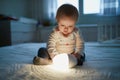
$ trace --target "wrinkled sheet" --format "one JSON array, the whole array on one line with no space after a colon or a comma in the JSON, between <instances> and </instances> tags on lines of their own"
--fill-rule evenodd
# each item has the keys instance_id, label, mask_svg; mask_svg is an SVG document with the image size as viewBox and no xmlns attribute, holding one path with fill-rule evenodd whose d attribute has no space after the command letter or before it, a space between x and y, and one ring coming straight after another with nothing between
<instances>
[{"instance_id":1,"label":"wrinkled sheet","mask_svg":"<svg viewBox=\"0 0 120 80\"><path fill-rule=\"evenodd\" d=\"M83 65L84 66L77 66L74 68L66 70L60 71L56 70L49 65L33 65L32 61L33 57L37 55L37 52L40 47L45 47L46 45L46 43L23 43L25 44L14 45L12 46L0 47L0 80L120 80L120 46L118 45L111 44L109 45L102 45L98 43L85 43L85 48L86 60Z\"/></svg>"}]
</instances>

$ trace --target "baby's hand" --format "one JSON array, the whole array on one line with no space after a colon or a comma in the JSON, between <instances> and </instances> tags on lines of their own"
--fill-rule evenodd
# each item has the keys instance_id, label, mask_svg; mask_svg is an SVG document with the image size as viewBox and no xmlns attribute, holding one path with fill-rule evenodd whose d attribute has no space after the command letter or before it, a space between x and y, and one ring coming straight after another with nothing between
<instances>
[{"instance_id":1,"label":"baby's hand","mask_svg":"<svg viewBox=\"0 0 120 80\"><path fill-rule=\"evenodd\" d=\"M50 57L52 59L57 55L55 54L51 54Z\"/></svg>"},{"instance_id":2,"label":"baby's hand","mask_svg":"<svg viewBox=\"0 0 120 80\"><path fill-rule=\"evenodd\" d=\"M78 53L74 53L71 55L73 55L78 59L80 59L80 55Z\"/></svg>"}]
</instances>

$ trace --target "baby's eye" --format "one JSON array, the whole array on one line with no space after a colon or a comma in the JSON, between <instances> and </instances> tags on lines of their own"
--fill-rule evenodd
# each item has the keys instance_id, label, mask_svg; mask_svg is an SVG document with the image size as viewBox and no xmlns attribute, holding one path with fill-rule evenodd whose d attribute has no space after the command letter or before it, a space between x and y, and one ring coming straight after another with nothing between
<instances>
[{"instance_id":1,"label":"baby's eye","mask_svg":"<svg viewBox=\"0 0 120 80\"><path fill-rule=\"evenodd\" d=\"M74 26L69 26L71 28Z\"/></svg>"},{"instance_id":2,"label":"baby's eye","mask_svg":"<svg viewBox=\"0 0 120 80\"><path fill-rule=\"evenodd\" d=\"M64 27L64 25L60 25L63 27Z\"/></svg>"},{"instance_id":3,"label":"baby's eye","mask_svg":"<svg viewBox=\"0 0 120 80\"><path fill-rule=\"evenodd\" d=\"M60 25L63 27L64 27L64 25Z\"/></svg>"}]
</instances>

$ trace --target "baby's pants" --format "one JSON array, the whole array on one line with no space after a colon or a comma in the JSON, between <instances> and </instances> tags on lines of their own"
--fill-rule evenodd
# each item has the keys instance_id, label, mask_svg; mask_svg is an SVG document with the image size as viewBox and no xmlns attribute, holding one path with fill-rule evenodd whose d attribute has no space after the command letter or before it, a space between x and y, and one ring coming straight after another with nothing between
<instances>
[{"instance_id":1,"label":"baby's pants","mask_svg":"<svg viewBox=\"0 0 120 80\"><path fill-rule=\"evenodd\" d=\"M49 54L46 48L43 47L39 49L38 52L37 56L43 58L47 59L51 59Z\"/></svg>"},{"instance_id":2,"label":"baby's pants","mask_svg":"<svg viewBox=\"0 0 120 80\"><path fill-rule=\"evenodd\" d=\"M43 58L47 60L51 60L50 56L47 50L47 49L42 47L42 48L39 49L38 52L37 56L41 58ZM80 55L80 59L77 59L77 63L78 61L77 65L83 65L83 63L85 60L85 53L82 54L84 55ZM39 60L34 60L33 58L34 63L37 63L38 61Z\"/></svg>"}]
</instances>

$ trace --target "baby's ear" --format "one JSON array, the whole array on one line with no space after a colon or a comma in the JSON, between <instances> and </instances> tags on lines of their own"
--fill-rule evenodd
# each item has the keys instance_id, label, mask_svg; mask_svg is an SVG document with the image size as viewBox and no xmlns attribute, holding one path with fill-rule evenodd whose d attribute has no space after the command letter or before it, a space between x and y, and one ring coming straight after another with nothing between
<instances>
[{"instance_id":1,"label":"baby's ear","mask_svg":"<svg viewBox=\"0 0 120 80\"><path fill-rule=\"evenodd\" d=\"M55 29L57 30L55 31L59 31L58 25Z\"/></svg>"}]
</instances>

